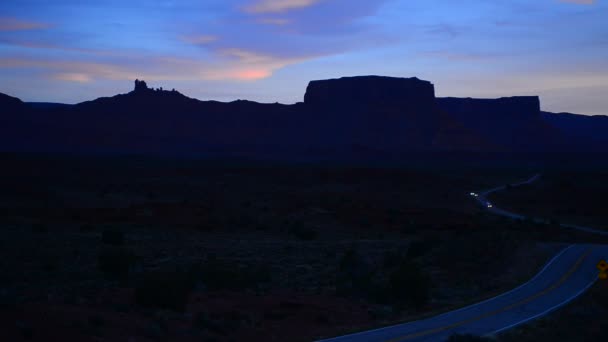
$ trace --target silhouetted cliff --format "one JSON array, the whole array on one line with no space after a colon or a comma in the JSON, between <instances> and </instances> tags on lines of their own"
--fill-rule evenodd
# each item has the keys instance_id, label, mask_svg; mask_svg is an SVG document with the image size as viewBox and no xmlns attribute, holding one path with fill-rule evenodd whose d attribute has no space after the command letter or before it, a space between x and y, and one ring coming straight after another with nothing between
<instances>
[{"instance_id":1,"label":"silhouetted cliff","mask_svg":"<svg viewBox=\"0 0 608 342\"><path fill-rule=\"evenodd\" d=\"M592 116L586 115L567 113L559 113L541 112L543 119L551 125L564 133L572 144L579 143L587 141L596 147L601 146L606 146L608 143L608 116L600 115L596 115Z\"/></svg>"},{"instance_id":2,"label":"silhouetted cliff","mask_svg":"<svg viewBox=\"0 0 608 342\"><path fill-rule=\"evenodd\" d=\"M563 138L558 131L544 121L540 114L540 99L535 96L521 96L493 99L453 98L438 98L437 103L441 109L466 126L494 144L506 150L518 150L525 149L529 151L542 151L564 145Z\"/></svg>"},{"instance_id":3,"label":"silhouetted cliff","mask_svg":"<svg viewBox=\"0 0 608 342\"><path fill-rule=\"evenodd\" d=\"M331 107L336 106L340 107L367 106L397 106L404 109L412 107L430 109L434 106L435 95L433 83L415 78L400 78L376 76L359 76L355 77L345 77L337 79L310 81L303 100L306 105L318 107Z\"/></svg>"},{"instance_id":4,"label":"silhouetted cliff","mask_svg":"<svg viewBox=\"0 0 608 342\"><path fill-rule=\"evenodd\" d=\"M0 107L5 115L10 113L11 112L16 110L20 110L21 111L26 109L26 107L24 103L19 99L2 93L0 93Z\"/></svg>"},{"instance_id":5,"label":"silhouetted cliff","mask_svg":"<svg viewBox=\"0 0 608 342\"><path fill-rule=\"evenodd\" d=\"M0 131L0 149L5 151L134 153L209 156L244 156L256 158L297 159L302 156L327 159L356 158L381 159L387 157L394 159L414 152L425 153L446 151L505 152L509 153L590 150L590 144L608 145L602 119L567 115L541 114L539 97L518 97L495 99L446 98L435 99L433 83L415 78L397 78L373 76L363 76L309 82L304 102L292 105L266 104L240 100L227 103L192 99L176 91L149 88L144 81L136 80L134 90L128 93L105 97L71 106L51 105L26 105L16 98L0 95L1 126ZM597 139L588 139L585 132L592 132Z\"/></svg>"}]
</instances>

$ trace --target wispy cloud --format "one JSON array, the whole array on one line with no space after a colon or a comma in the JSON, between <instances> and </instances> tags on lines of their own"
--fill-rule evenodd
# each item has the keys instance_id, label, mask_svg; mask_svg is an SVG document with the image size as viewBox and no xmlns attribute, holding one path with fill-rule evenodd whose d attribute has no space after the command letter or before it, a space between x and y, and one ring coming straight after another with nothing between
<instances>
[{"instance_id":1,"label":"wispy cloud","mask_svg":"<svg viewBox=\"0 0 608 342\"><path fill-rule=\"evenodd\" d=\"M207 60L168 56L146 57L144 63L143 58L138 56L112 57L111 59L93 62L76 59L64 59L56 60L45 58L26 56L17 56L0 58L0 69L15 69L34 70L43 75L54 80L83 83L101 80L131 80L137 78L142 78L153 81L169 80L174 81L253 81L270 77L275 71L288 65L302 61L305 58L283 58L275 56L262 54L242 49L233 48L216 51L213 59Z\"/></svg>"},{"instance_id":2,"label":"wispy cloud","mask_svg":"<svg viewBox=\"0 0 608 342\"><path fill-rule=\"evenodd\" d=\"M0 17L0 32L11 31L18 31L33 30L46 29L52 26L48 24L40 22L31 21L8 17Z\"/></svg>"},{"instance_id":3,"label":"wispy cloud","mask_svg":"<svg viewBox=\"0 0 608 342\"><path fill-rule=\"evenodd\" d=\"M596 0L558 0L561 2L577 4L584 5L591 5L596 3Z\"/></svg>"},{"instance_id":4,"label":"wispy cloud","mask_svg":"<svg viewBox=\"0 0 608 342\"><path fill-rule=\"evenodd\" d=\"M258 0L253 3L244 7L244 10L249 13L279 13L302 8L308 7L320 2L322 0Z\"/></svg>"},{"instance_id":5,"label":"wispy cloud","mask_svg":"<svg viewBox=\"0 0 608 342\"><path fill-rule=\"evenodd\" d=\"M188 43L198 45L206 44L217 41L219 39L217 36L211 35L196 35L194 36L184 36L180 37L181 40Z\"/></svg>"},{"instance_id":6,"label":"wispy cloud","mask_svg":"<svg viewBox=\"0 0 608 342\"><path fill-rule=\"evenodd\" d=\"M288 24L291 23L291 20L284 18L260 18L258 21L259 23L271 25L283 26Z\"/></svg>"}]
</instances>

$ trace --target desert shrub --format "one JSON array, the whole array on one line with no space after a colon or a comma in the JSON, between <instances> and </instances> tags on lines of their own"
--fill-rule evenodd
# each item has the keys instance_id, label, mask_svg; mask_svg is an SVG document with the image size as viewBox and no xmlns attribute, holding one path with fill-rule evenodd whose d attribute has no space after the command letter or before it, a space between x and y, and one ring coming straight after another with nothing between
<instances>
[{"instance_id":1,"label":"desert shrub","mask_svg":"<svg viewBox=\"0 0 608 342\"><path fill-rule=\"evenodd\" d=\"M257 267L251 266L240 265L236 263L211 257L206 262L194 265L190 269L189 273L195 281L200 281L208 290L222 290L226 289L239 290L250 288L256 288L260 283L268 282L271 278L270 268L260 266Z\"/></svg>"},{"instance_id":2,"label":"desert shrub","mask_svg":"<svg viewBox=\"0 0 608 342\"><path fill-rule=\"evenodd\" d=\"M32 227L32 231L35 233L47 233L48 231L48 226L47 226L44 224L34 224Z\"/></svg>"},{"instance_id":3,"label":"desert shrub","mask_svg":"<svg viewBox=\"0 0 608 342\"><path fill-rule=\"evenodd\" d=\"M378 278L374 276L375 269L367 259L354 249L350 247L340 259L338 270L336 288L338 294L348 296L369 297L375 297L378 287L375 282Z\"/></svg>"},{"instance_id":4,"label":"desert shrub","mask_svg":"<svg viewBox=\"0 0 608 342\"><path fill-rule=\"evenodd\" d=\"M393 250L389 250L384 253L383 260L383 265L385 268L389 268L397 266L401 261L403 257L399 252Z\"/></svg>"},{"instance_id":5,"label":"desert shrub","mask_svg":"<svg viewBox=\"0 0 608 342\"><path fill-rule=\"evenodd\" d=\"M190 293L194 287L194 283L192 277L188 272L177 270L162 270L160 271L152 271L145 274L137 281L135 289L135 302L144 307L165 309L178 311L182 311L185 309Z\"/></svg>"},{"instance_id":6,"label":"desert shrub","mask_svg":"<svg viewBox=\"0 0 608 342\"><path fill-rule=\"evenodd\" d=\"M436 246L436 242L431 239L425 238L427 239L414 240L409 244L406 256L409 258L416 258L424 255Z\"/></svg>"},{"instance_id":7,"label":"desert shrub","mask_svg":"<svg viewBox=\"0 0 608 342\"><path fill-rule=\"evenodd\" d=\"M106 230L102 232L102 241L104 244L115 245L122 245L124 242L124 233L120 231L114 230Z\"/></svg>"},{"instance_id":8,"label":"desert shrub","mask_svg":"<svg viewBox=\"0 0 608 342\"><path fill-rule=\"evenodd\" d=\"M98 269L107 276L114 279L127 277L129 271L135 260L135 256L130 251L123 248L115 247L110 248L103 248L98 257Z\"/></svg>"},{"instance_id":9,"label":"desert shrub","mask_svg":"<svg viewBox=\"0 0 608 342\"><path fill-rule=\"evenodd\" d=\"M430 298L431 283L430 278L418 265L394 251L386 252L382 268L375 267L354 249L349 249L341 258L338 271L336 288L339 294L361 298L366 298L374 302L391 306L397 311L406 307L412 307L418 309L424 306Z\"/></svg>"},{"instance_id":10,"label":"desert shrub","mask_svg":"<svg viewBox=\"0 0 608 342\"><path fill-rule=\"evenodd\" d=\"M470 334L453 334L448 338L446 342L488 342L493 341L492 339L474 335Z\"/></svg>"},{"instance_id":11,"label":"desert shrub","mask_svg":"<svg viewBox=\"0 0 608 342\"><path fill-rule=\"evenodd\" d=\"M208 331L216 334L225 335L234 330L244 325L251 326L254 324L252 317L241 312L232 310L228 312L220 313L213 313L199 312L194 315L192 323L194 328L203 331Z\"/></svg>"},{"instance_id":12,"label":"desert shrub","mask_svg":"<svg viewBox=\"0 0 608 342\"><path fill-rule=\"evenodd\" d=\"M410 306L419 309L426 305L430 299L431 281L429 276L416 264L407 260L403 260L399 266L389 275L387 290L385 292L389 297L390 301L397 307Z\"/></svg>"},{"instance_id":13,"label":"desert shrub","mask_svg":"<svg viewBox=\"0 0 608 342\"><path fill-rule=\"evenodd\" d=\"M291 230L294 236L301 240L309 241L317 239L318 234L315 230L308 228L300 226L297 227Z\"/></svg>"},{"instance_id":14,"label":"desert shrub","mask_svg":"<svg viewBox=\"0 0 608 342\"><path fill-rule=\"evenodd\" d=\"M79 231L82 232L89 232L94 230L94 226L90 224L83 224L79 227Z\"/></svg>"},{"instance_id":15,"label":"desert shrub","mask_svg":"<svg viewBox=\"0 0 608 342\"><path fill-rule=\"evenodd\" d=\"M199 312L194 315L193 320L193 327L200 330L205 331L209 331L218 334L225 334L229 331L223 323L215 316L210 315L205 312Z\"/></svg>"},{"instance_id":16,"label":"desert shrub","mask_svg":"<svg viewBox=\"0 0 608 342\"><path fill-rule=\"evenodd\" d=\"M510 257L513 253L520 245L520 241L516 236L509 232L491 231L482 231L464 235L452 239L448 242L443 244L436 256L439 260L450 260L451 269L458 270L464 267L471 272L486 272L490 269L495 269L498 267L506 267Z\"/></svg>"}]
</instances>

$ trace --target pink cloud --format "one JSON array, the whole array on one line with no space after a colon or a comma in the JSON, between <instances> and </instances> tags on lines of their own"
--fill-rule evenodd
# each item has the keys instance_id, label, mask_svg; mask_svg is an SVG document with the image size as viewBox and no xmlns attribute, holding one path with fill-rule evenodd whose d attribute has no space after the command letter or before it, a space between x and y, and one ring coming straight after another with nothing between
<instances>
[{"instance_id":1,"label":"pink cloud","mask_svg":"<svg viewBox=\"0 0 608 342\"><path fill-rule=\"evenodd\" d=\"M560 2L564 2L568 3L584 5L591 5L595 4L596 1L594 0L560 0Z\"/></svg>"},{"instance_id":2,"label":"pink cloud","mask_svg":"<svg viewBox=\"0 0 608 342\"><path fill-rule=\"evenodd\" d=\"M195 35L193 36L186 36L180 37L181 40L188 43L198 45L206 44L214 42L220 39L216 36L210 35Z\"/></svg>"},{"instance_id":3,"label":"pink cloud","mask_svg":"<svg viewBox=\"0 0 608 342\"><path fill-rule=\"evenodd\" d=\"M92 80L91 76L87 74L81 73L60 73L53 75L53 78L57 80L64 81L72 82L85 83L91 82Z\"/></svg>"},{"instance_id":4,"label":"pink cloud","mask_svg":"<svg viewBox=\"0 0 608 342\"><path fill-rule=\"evenodd\" d=\"M277 70L289 65L302 61L302 58L283 58L275 56L261 54L246 50L233 48L220 50L209 60L203 60L191 58L159 57L146 58L146 63L137 63L137 56L125 56L125 58L113 58L107 61L98 61L94 62L84 61L76 57L69 60L56 60L23 56L0 58L0 68L32 70L48 76L49 79L70 82L85 83L100 80L132 80L136 78L142 78L153 81L254 81L270 77Z\"/></svg>"},{"instance_id":5,"label":"pink cloud","mask_svg":"<svg viewBox=\"0 0 608 342\"><path fill-rule=\"evenodd\" d=\"M30 21L22 20L14 18L6 17L0 17L0 32L5 31L17 31L30 30L45 29L50 27L50 25L45 23Z\"/></svg>"},{"instance_id":6,"label":"pink cloud","mask_svg":"<svg viewBox=\"0 0 608 342\"><path fill-rule=\"evenodd\" d=\"M254 13L258 14L263 13L277 13L284 12L296 9L299 9L311 6L321 1L322 0L257 0L252 4L243 8L247 13Z\"/></svg>"},{"instance_id":7,"label":"pink cloud","mask_svg":"<svg viewBox=\"0 0 608 342\"><path fill-rule=\"evenodd\" d=\"M262 18L257 21L258 22L264 24L281 26L289 24L291 21L291 20L283 18Z\"/></svg>"}]
</instances>

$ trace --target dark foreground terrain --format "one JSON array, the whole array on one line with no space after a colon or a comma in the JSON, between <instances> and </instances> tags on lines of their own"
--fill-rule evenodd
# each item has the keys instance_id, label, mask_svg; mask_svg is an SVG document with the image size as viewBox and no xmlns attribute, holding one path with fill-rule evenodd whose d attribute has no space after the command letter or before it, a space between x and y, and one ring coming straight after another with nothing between
<instances>
[{"instance_id":1,"label":"dark foreground terrain","mask_svg":"<svg viewBox=\"0 0 608 342\"><path fill-rule=\"evenodd\" d=\"M552 219L556 222L581 225L603 229L607 229L608 213L606 202L608 195L608 173L603 169L590 169L581 167L575 168L571 167L548 171L536 182L524 186L511 188L492 195L492 200L501 207L511 209L516 212L527 215Z\"/></svg>"},{"instance_id":2,"label":"dark foreground terrain","mask_svg":"<svg viewBox=\"0 0 608 342\"><path fill-rule=\"evenodd\" d=\"M468 196L468 192L524 179L535 171L524 168L410 166L401 168L220 162L167 159L54 157L29 155L2 155L0 177L0 251L0 340L150 341L308 341L434 314L497 294L527 280L555 253L569 242L604 242L587 234L565 231L551 225L515 222L485 214Z\"/></svg>"}]
</instances>

